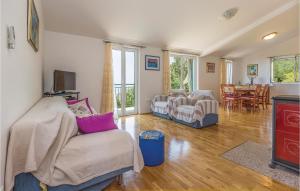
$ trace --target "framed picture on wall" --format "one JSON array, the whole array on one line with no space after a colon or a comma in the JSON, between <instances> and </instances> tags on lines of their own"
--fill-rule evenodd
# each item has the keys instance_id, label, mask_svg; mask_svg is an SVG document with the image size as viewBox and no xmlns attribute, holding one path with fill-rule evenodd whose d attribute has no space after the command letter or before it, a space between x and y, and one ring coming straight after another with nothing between
<instances>
[{"instance_id":1,"label":"framed picture on wall","mask_svg":"<svg viewBox=\"0 0 300 191\"><path fill-rule=\"evenodd\" d=\"M39 47L39 19L38 15L34 2L34 0L28 0L27 20L27 39L28 41L36 52L38 51Z\"/></svg>"},{"instance_id":2,"label":"framed picture on wall","mask_svg":"<svg viewBox=\"0 0 300 191\"><path fill-rule=\"evenodd\" d=\"M154 56L146 55L145 58L145 70L152 70L159 71L160 69L160 57L156 56Z\"/></svg>"},{"instance_id":3,"label":"framed picture on wall","mask_svg":"<svg viewBox=\"0 0 300 191\"><path fill-rule=\"evenodd\" d=\"M255 77L258 76L258 64L248 64L247 67L247 76L251 77Z\"/></svg>"},{"instance_id":4,"label":"framed picture on wall","mask_svg":"<svg viewBox=\"0 0 300 191\"><path fill-rule=\"evenodd\" d=\"M215 73L215 63L206 63L206 72L209 73Z\"/></svg>"}]
</instances>

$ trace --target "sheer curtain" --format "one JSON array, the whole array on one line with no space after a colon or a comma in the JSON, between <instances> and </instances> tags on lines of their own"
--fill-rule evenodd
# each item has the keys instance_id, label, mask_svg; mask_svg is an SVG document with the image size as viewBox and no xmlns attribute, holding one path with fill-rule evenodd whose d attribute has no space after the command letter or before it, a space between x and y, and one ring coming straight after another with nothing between
<instances>
[{"instance_id":1,"label":"sheer curtain","mask_svg":"<svg viewBox=\"0 0 300 191\"><path fill-rule=\"evenodd\" d=\"M231 64L233 64L231 60L230 62L229 60L225 62L226 64L226 83L228 84L232 84L232 77L233 73L232 75L232 69L233 65Z\"/></svg>"},{"instance_id":2,"label":"sheer curtain","mask_svg":"<svg viewBox=\"0 0 300 191\"><path fill-rule=\"evenodd\" d=\"M169 95L170 89L170 64L169 51L163 51L163 94L165 95Z\"/></svg>"},{"instance_id":3,"label":"sheer curtain","mask_svg":"<svg viewBox=\"0 0 300 191\"><path fill-rule=\"evenodd\" d=\"M227 71L225 59L222 59L220 62L220 85L222 84L226 84L227 82L226 83L227 79Z\"/></svg>"},{"instance_id":4,"label":"sheer curtain","mask_svg":"<svg viewBox=\"0 0 300 191\"><path fill-rule=\"evenodd\" d=\"M102 88L101 107L100 109L101 113L114 112L114 100L113 81L113 76L112 57L112 44L110 43L105 43L104 63L103 72Z\"/></svg>"},{"instance_id":5,"label":"sheer curtain","mask_svg":"<svg viewBox=\"0 0 300 191\"><path fill-rule=\"evenodd\" d=\"M224 100L220 99L223 97L221 97L222 93L222 84L226 84L227 72L226 64L225 59L221 59L220 64L220 71L219 76L220 74L219 80L220 78L220 97L219 101L221 102Z\"/></svg>"}]
</instances>

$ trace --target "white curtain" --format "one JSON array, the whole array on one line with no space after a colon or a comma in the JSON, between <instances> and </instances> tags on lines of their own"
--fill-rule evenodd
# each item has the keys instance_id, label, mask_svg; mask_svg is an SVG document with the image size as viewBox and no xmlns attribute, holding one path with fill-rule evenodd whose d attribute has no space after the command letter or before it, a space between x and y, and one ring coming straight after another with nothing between
<instances>
[{"instance_id":1,"label":"white curtain","mask_svg":"<svg viewBox=\"0 0 300 191\"><path fill-rule=\"evenodd\" d=\"M169 95L170 91L170 64L169 51L163 51L163 94L165 95Z\"/></svg>"},{"instance_id":2,"label":"white curtain","mask_svg":"<svg viewBox=\"0 0 300 191\"><path fill-rule=\"evenodd\" d=\"M232 71L233 65L232 61L227 61L225 62L226 66L226 83L228 84L232 84L232 75L233 75Z\"/></svg>"}]
</instances>

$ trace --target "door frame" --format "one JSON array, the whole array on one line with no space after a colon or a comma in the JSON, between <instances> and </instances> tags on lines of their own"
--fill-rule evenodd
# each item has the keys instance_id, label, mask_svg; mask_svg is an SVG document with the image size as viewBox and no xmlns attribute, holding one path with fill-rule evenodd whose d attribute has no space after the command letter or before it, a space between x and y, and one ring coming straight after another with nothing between
<instances>
[{"instance_id":1,"label":"door frame","mask_svg":"<svg viewBox=\"0 0 300 191\"><path fill-rule=\"evenodd\" d=\"M139 57L139 49L135 47L119 45L113 45L112 49L121 51L121 111L118 110L118 115L120 116L124 116L133 115L138 113L138 88L139 86L138 81L138 77ZM130 112L126 111L126 55L126 51L130 52L134 52L135 56L134 63L134 76L135 102L134 111Z\"/></svg>"}]
</instances>

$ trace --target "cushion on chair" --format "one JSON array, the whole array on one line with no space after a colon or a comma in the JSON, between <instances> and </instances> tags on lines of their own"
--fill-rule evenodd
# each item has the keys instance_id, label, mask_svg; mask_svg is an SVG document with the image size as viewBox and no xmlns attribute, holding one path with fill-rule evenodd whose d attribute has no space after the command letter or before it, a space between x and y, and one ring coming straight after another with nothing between
<instances>
[{"instance_id":1,"label":"cushion on chair","mask_svg":"<svg viewBox=\"0 0 300 191\"><path fill-rule=\"evenodd\" d=\"M181 113L192 114L194 113L195 107L191 105L180 105L179 107L178 105L177 111Z\"/></svg>"}]
</instances>

